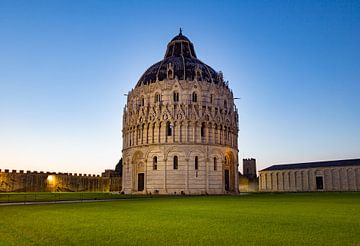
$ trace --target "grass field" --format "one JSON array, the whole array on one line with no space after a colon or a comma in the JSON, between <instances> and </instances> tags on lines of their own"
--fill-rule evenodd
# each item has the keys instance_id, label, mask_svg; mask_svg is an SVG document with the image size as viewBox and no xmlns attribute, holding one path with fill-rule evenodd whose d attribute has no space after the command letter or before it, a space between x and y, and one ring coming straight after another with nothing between
<instances>
[{"instance_id":1,"label":"grass field","mask_svg":"<svg viewBox=\"0 0 360 246\"><path fill-rule=\"evenodd\" d=\"M117 199L132 198L132 195L122 195L118 193L104 192L29 192L25 193L0 193L0 203L17 202L37 202L58 201L81 200L96 200Z\"/></svg>"},{"instance_id":2,"label":"grass field","mask_svg":"<svg viewBox=\"0 0 360 246\"><path fill-rule=\"evenodd\" d=\"M294 194L255 194L239 196L191 197L162 197L150 199L132 199L107 202L64 204L34 205L0 206L0 245L26 245L30 244L45 245L98 245L103 244L126 245L250 245L258 244L263 245L296 245L300 244L315 245L360 245L360 193L316 193Z\"/></svg>"}]
</instances>

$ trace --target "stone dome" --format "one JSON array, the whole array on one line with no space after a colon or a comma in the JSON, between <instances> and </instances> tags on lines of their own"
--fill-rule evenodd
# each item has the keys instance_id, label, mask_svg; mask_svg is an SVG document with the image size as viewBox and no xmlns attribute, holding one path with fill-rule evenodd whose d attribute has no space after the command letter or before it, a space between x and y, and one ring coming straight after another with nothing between
<instances>
[{"instance_id":1,"label":"stone dome","mask_svg":"<svg viewBox=\"0 0 360 246\"><path fill-rule=\"evenodd\" d=\"M149 67L137 82L136 87L138 87L159 81L176 78L179 80L198 81L206 81L210 83L225 85L221 72L218 73L212 68L198 59L196 55L194 47L191 41L185 36L181 32L171 40L167 46L167 49L163 60L160 61Z\"/></svg>"}]
</instances>

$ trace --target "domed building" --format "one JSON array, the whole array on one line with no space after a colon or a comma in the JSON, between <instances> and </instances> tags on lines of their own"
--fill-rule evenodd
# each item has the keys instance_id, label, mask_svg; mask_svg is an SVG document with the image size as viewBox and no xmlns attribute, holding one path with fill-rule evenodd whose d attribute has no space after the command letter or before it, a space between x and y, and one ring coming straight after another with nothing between
<instances>
[{"instance_id":1,"label":"domed building","mask_svg":"<svg viewBox=\"0 0 360 246\"><path fill-rule=\"evenodd\" d=\"M168 45L164 58L147 69L135 86L128 94L123 116L123 171L122 188L124 193L157 194L225 194L238 192L238 115L232 91L228 88L228 83L224 82L222 73L215 70L198 59L192 42L180 32L178 36L173 38Z\"/></svg>"}]
</instances>

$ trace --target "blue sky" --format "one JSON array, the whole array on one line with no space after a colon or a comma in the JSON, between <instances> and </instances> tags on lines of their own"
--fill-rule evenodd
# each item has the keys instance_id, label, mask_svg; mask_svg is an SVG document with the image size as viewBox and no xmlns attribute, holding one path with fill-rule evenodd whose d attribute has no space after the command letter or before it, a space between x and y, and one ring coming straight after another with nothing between
<instances>
[{"instance_id":1,"label":"blue sky","mask_svg":"<svg viewBox=\"0 0 360 246\"><path fill-rule=\"evenodd\" d=\"M98 173L107 168L113 168L121 155L122 142L121 137L122 114L126 99L123 95L131 89L145 70L154 63L162 59L168 42L177 34L180 26L194 44L198 57L216 70L223 72L236 97L242 97L236 103L240 113L239 158L257 158L258 169L277 163L296 162L360 157L360 1L104 1L31 1L1 0L0 8L0 168L51 171Z\"/></svg>"}]
</instances>

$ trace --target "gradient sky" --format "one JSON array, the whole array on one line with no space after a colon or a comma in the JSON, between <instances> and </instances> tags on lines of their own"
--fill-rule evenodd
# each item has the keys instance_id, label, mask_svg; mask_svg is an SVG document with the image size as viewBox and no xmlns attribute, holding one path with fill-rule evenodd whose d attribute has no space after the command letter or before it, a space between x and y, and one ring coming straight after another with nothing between
<instances>
[{"instance_id":1,"label":"gradient sky","mask_svg":"<svg viewBox=\"0 0 360 246\"><path fill-rule=\"evenodd\" d=\"M154 63L162 59L168 42L178 33L179 27L183 27L183 32L194 44L198 57L217 71L222 70L236 97L242 97L236 103L240 113L239 158L256 158L259 170L272 164L360 157L360 1L122 1L64 1L32 1L0 0L0 169L15 169L89 173L100 174L104 169L113 168L121 156L122 142L121 138L122 114L127 92L132 88L145 70Z\"/></svg>"}]
</instances>

